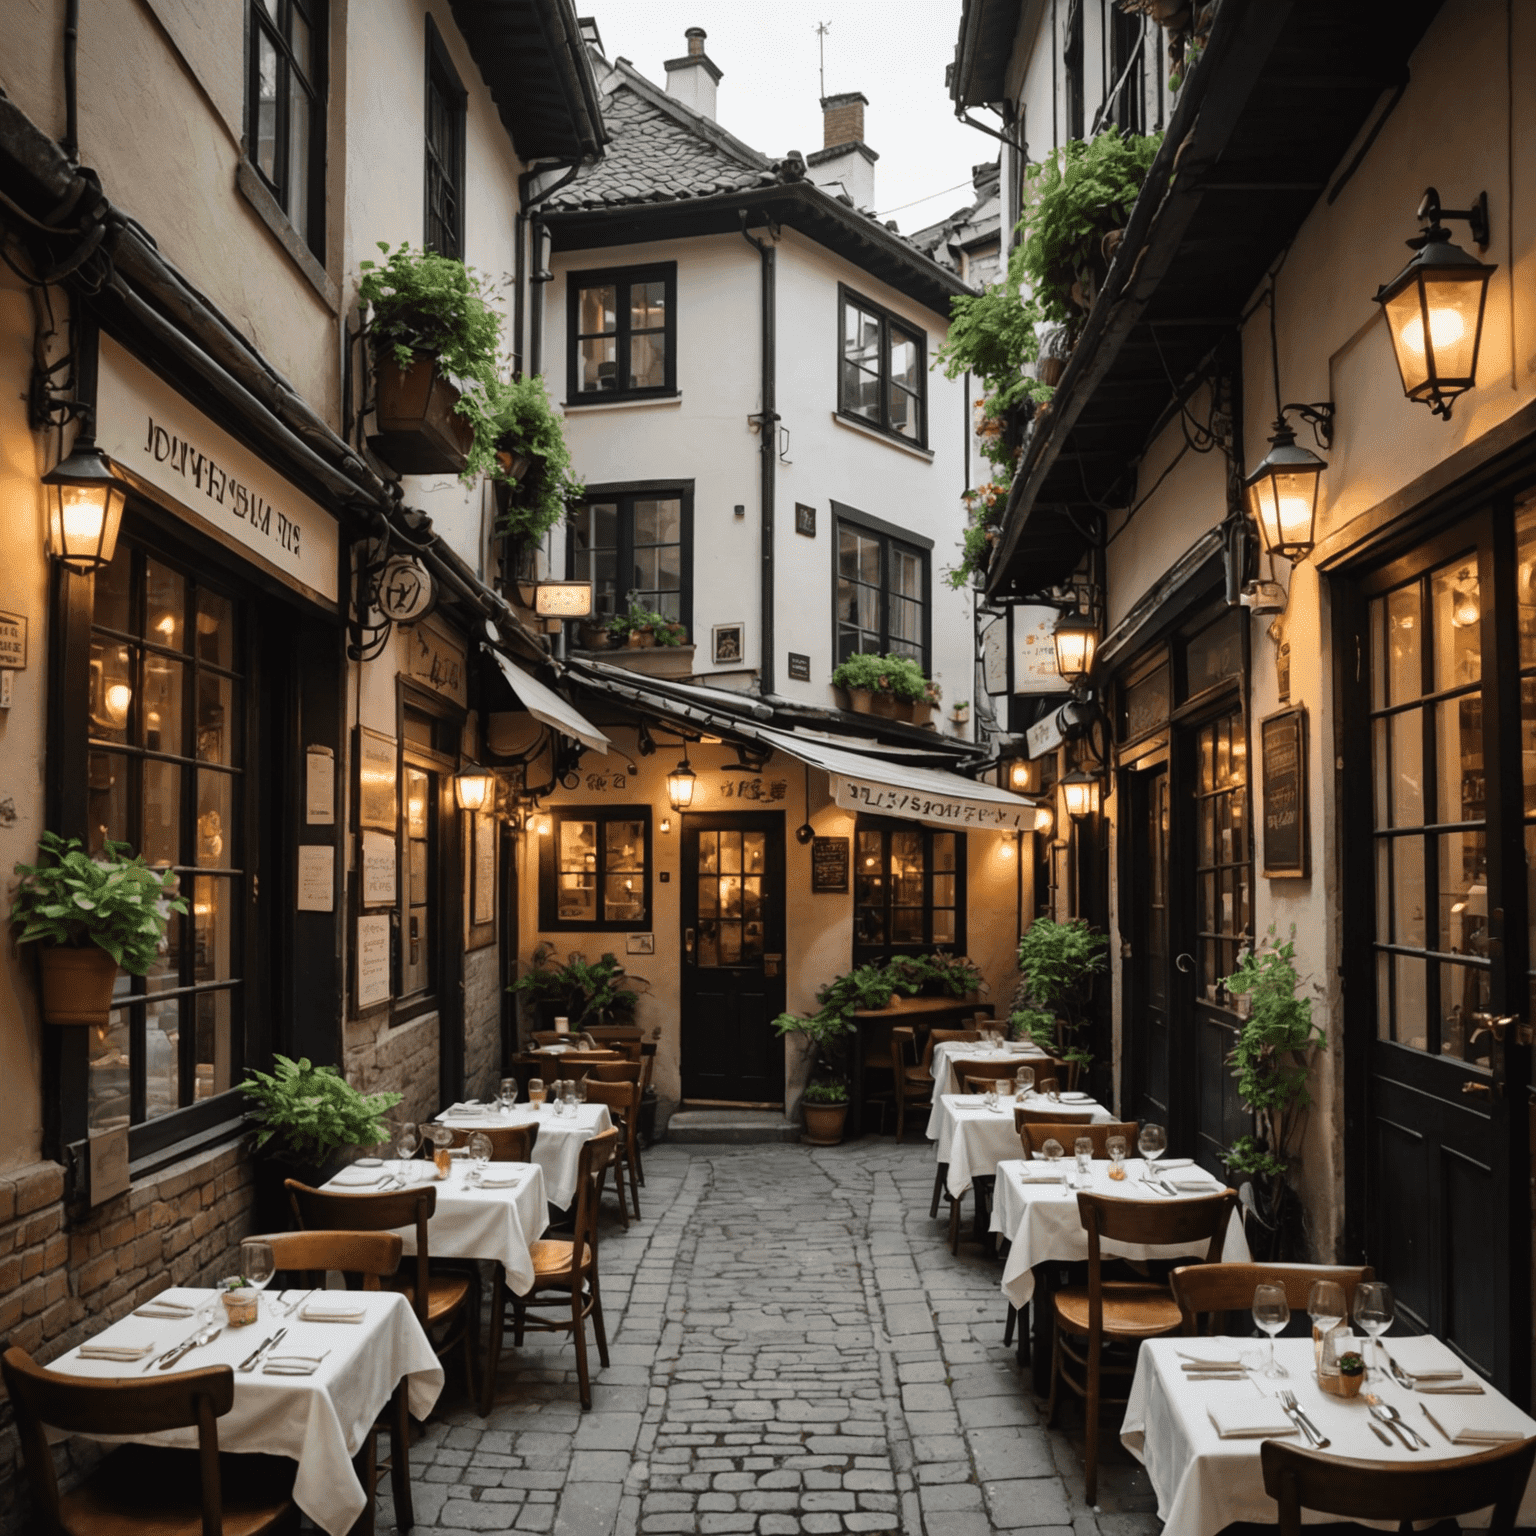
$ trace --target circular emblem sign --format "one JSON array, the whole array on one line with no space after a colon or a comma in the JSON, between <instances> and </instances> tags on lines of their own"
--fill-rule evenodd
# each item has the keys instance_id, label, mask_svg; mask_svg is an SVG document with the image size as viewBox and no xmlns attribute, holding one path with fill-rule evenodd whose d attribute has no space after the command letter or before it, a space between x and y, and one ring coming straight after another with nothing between
<instances>
[{"instance_id":1,"label":"circular emblem sign","mask_svg":"<svg viewBox=\"0 0 1536 1536\"><path fill-rule=\"evenodd\" d=\"M406 625L424 617L433 605L435 594L432 578L426 569L413 558L403 555L396 555L387 561L376 582L375 605L386 618L397 624Z\"/></svg>"}]
</instances>

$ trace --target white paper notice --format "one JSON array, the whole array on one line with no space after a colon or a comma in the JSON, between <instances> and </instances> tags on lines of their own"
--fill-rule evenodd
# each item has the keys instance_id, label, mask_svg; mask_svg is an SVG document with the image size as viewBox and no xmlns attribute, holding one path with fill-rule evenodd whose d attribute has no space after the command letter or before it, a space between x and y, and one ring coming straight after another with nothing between
<instances>
[{"instance_id":1,"label":"white paper notice","mask_svg":"<svg viewBox=\"0 0 1536 1536\"><path fill-rule=\"evenodd\" d=\"M328 845L301 845L298 850L298 888L297 911L328 912L334 910L334 848Z\"/></svg>"},{"instance_id":2,"label":"white paper notice","mask_svg":"<svg viewBox=\"0 0 1536 1536\"><path fill-rule=\"evenodd\" d=\"M390 921L388 916L364 916L357 919L357 1006L363 1008L387 1001L390 997Z\"/></svg>"},{"instance_id":3,"label":"white paper notice","mask_svg":"<svg viewBox=\"0 0 1536 1536\"><path fill-rule=\"evenodd\" d=\"M363 831L362 837L363 878L362 901L364 906L393 905L396 898L396 844L393 837L373 831Z\"/></svg>"},{"instance_id":4,"label":"white paper notice","mask_svg":"<svg viewBox=\"0 0 1536 1536\"><path fill-rule=\"evenodd\" d=\"M335 758L330 748L322 745L310 745L306 750L306 824L311 825L333 825L335 818Z\"/></svg>"}]
</instances>

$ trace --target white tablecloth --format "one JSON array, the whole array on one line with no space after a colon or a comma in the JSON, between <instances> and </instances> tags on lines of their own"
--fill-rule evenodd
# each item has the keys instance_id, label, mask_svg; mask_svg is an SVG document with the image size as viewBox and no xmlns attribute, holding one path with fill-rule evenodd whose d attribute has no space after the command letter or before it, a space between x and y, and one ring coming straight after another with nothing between
<instances>
[{"instance_id":1,"label":"white tablecloth","mask_svg":"<svg viewBox=\"0 0 1536 1536\"><path fill-rule=\"evenodd\" d=\"M581 1147L588 1140L611 1127L612 1122L606 1104L578 1104L575 1114L557 1115L548 1103L538 1109L518 1104L508 1116L493 1108L472 1116L445 1113L437 1118L456 1131L469 1132L474 1130L537 1123L539 1130L532 1161L543 1170L547 1201L561 1210L569 1209L575 1200Z\"/></svg>"},{"instance_id":2,"label":"white tablecloth","mask_svg":"<svg viewBox=\"0 0 1536 1536\"><path fill-rule=\"evenodd\" d=\"M987 1108L981 1096L936 1095L927 1135L937 1142L937 1161L948 1165L946 1188L956 1199L964 1194L976 1177L992 1176L1000 1162L1022 1156L1021 1141L1014 1125L1014 1099L1000 1099L995 1108ZM1091 1112L1093 1123L1113 1123L1114 1117L1105 1107L1091 1100L1057 1104L1034 1094L1027 1096L1024 1107L1038 1111Z\"/></svg>"},{"instance_id":3,"label":"white tablecloth","mask_svg":"<svg viewBox=\"0 0 1536 1536\"><path fill-rule=\"evenodd\" d=\"M445 1374L405 1295L391 1292L348 1292L347 1299L364 1305L367 1315L361 1324L307 1322L299 1314L275 1320L272 1300L264 1299L257 1324L224 1331L208 1345L190 1352L170 1373L152 1372L155 1377L217 1364L235 1366L281 1325L289 1330L275 1350L278 1354L330 1352L312 1376L236 1374L233 1407L217 1424L221 1451L284 1455L299 1463L293 1496L300 1509L332 1536L343 1536L369 1502L351 1462L402 1376L407 1378L410 1413L424 1420L440 1394ZM130 1315L93 1338L90 1343L154 1343L157 1351L167 1350L195 1332L190 1320L147 1319ZM80 1377L144 1379L144 1361L127 1363L81 1358L72 1349L48 1368ZM132 1438L146 1443L196 1448L196 1427ZM207 1300L217 1293L177 1291L176 1296Z\"/></svg>"},{"instance_id":4,"label":"white tablecloth","mask_svg":"<svg viewBox=\"0 0 1536 1536\"><path fill-rule=\"evenodd\" d=\"M1001 1287L1006 1299L1018 1309L1030 1302L1035 1286L1034 1267L1044 1262L1087 1261L1088 1249L1074 1190L1065 1193L1061 1184L1024 1183L1024 1172L1040 1173L1040 1161L1015 1160L998 1163L991 1227L1011 1242ZM1108 1178L1108 1161L1096 1160L1092 1165L1091 1192L1174 1203L1137 1183L1145 1164L1134 1156L1127 1163L1129 1178L1120 1184ZM1188 1256L1203 1258L1209 1246L1205 1243L1154 1248L1106 1240L1100 1245L1103 1254L1129 1258ZM1233 1212L1220 1258L1227 1262L1248 1262L1251 1257L1238 1212ZM1167 1170L1165 1178L1208 1178L1196 1167ZM1210 1177L1211 1194L1224 1187Z\"/></svg>"},{"instance_id":5,"label":"white tablecloth","mask_svg":"<svg viewBox=\"0 0 1536 1536\"><path fill-rule=\"evenodd\" d=\"M510 1290L519 1295L528 1293L534 1278L530 1247L546 1230L548 1211L543 1170L536 1164L489 1163L485 1177L497 1180L515 1177L516 1183L495 1187L476 1187L468 1183L469 1160L456 1157L448 1180L437 1180L428 1174L429 1165L419 1158L408 1163L389 1161L381 1171L407 1177L437 1190L437 1201L428 1229L432 1258L486 1259L502 1263ZM404 1254L415 1255L415 1227L397 1229L404 1242ZM325 1187L331 1193L368 1193L353 1184L344 1187L333 1183Z\"/></svg>"},{"instance_id":6,"label":"white tablecloth","mask_svg":"<svg viewBox=\"0 0 1536 1536\"><path fill-rule=\"evenodd\" d=\"M1385 1446L1371 1433L1369 1407L1362 1399L1342 1400L1320 1391L1312 1371L1312 1342L1305 1338L1277 1340L1277 1357L1291 1375L1274 1383L1255 1377L1239 1382L1188 1382L1175 1351L1189 1348L1193 1340L1168 1338L1143 1342L1121 1432L1122 1443L1146 1466L1167 1536L1211 1536L1238 1520L1274 1525L1278 1507L1264 1492L1258 1439L1220 1439L1206 1409L1222 1393L1240 1401L1281 1387L1295 1391L1299 1404L1331 1444L1323 1454L1382 1462L1416 1464L1479 1453L1493 1447L1449 1444L1425 1416L1421 1406L1481 1404L1528 1435L1536 1435L1536 1423L1490 1387L1482 1397L1419 1395L1372 1375L1365 1390L1377 1392L1430 1441L1429 1448L1410 1453L1392 1436ZM1257 1339L1201 1340L1197 1347L1211 1351L1218 1343L1261 1362L1266 1345ZM1523 1528L1536 1523L1536 1485L1527 1488L1517 1523ZM1339 1518L1306 1510L1304 1522L1321 1523ZM1462 1518L1462 1524L1487 1525L1487 1514ZM1450 1350L1442 1346L1446 1364L1458 1364ZM1305 1447L1302 1435L1286 1438Z\"/></svg>"},{"instance_id":7,"label":"white tablecloth","mask_svg":"<svg viewBox=\"0 0 1536 1536\"><path fill-rule=\"evenodd\" d=\"M936 1094L958 1093L964 1086L955 1081L952 1066L956 1059L981 1062L997 1062L997 1076L1011 1079L1020 1066L1030 1065L1039 1071L1040 1064L1051 1060L1047 1053L1028 1042L1013 1042L1001 1049L983 1049L973 1042L945 1041L934 1046L931 1068Z\"/></svg>"}]
</instances>

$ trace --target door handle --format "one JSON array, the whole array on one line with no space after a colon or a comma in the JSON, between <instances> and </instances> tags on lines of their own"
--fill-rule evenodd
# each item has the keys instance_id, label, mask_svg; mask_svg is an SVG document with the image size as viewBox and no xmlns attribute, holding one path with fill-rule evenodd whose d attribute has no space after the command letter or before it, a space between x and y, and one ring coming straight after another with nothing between
<instances>
[{"instance_id":1,"label":"door handle","mask_svg":"<svg viewBox=\"0 0 1536 1536\"><path fill-rule=\"evenodd\" d=\"M1180 953L1175 960L1176 967L1181 973L1188 974L1192 973L1194 969L1194 959L1189 953Z\"/></svg>"},{"instance_id":2,"label":"door handle","mask_svg":"<svg viewBox=\"0 0 1536 1536\"><path fill-rule=\"evenodd\" d=\"M1493 1089L1491 1084L1478 1081L1465 1081L1461 1087L1461 1093L1465 1096L1491 1099L1493 1095Z\"/></svg>"},{"instance_id":3,"label":"door handle","mask_svg":"<svg viewBox=\"0 0 1536 1536\"><path fill-rule=\"evenodd\" d=\"M1487 1033L1494 1041L1503 1042L1510 1026L1517 1026L1516 1038L1520 1038L1520 1021L1517 1016L1497 1016L1483 1012L1475 1012L1470 1016L1475 1027L1470 1038L1474 1040Z\"/></svg>"},{"instance_id":4,"label":"door handle","mask_svg":"<svg viewBox=\"0 0 1536 1536\"><path fill-rule=\"evenodd\" d=\"M691 927L684 930L684 943L685 955L691 958L693 956L695 948L695 929Z\"/></svg>"}]
</instances>

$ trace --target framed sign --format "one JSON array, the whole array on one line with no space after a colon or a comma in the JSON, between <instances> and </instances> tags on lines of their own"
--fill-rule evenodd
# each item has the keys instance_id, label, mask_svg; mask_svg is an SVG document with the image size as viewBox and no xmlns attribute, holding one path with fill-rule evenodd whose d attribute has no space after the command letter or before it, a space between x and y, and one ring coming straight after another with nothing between
<instances>
[{"instance_id":1,"label":"framed sign","mask_svg":"<svg viewBox=\"0 0 1536 1536\"><path fill-rule=\"evenodd\" d=\"M358 727L358 823L361 828L372 828L394 834L398 823L397 778L398 748L395 740L363 727Z\"/></svg>"},{"instance_id":2,"label":"framed sign","mask_svg":"<svg viewBox=\"0 0 1536 1536\"><path fill-rule=\"evenodd\" d=\"M1008 612L1009 634L1010 690L1015 695L1063 694L1069 691L1057 667L1054 632L1061 611L1051 605L1021 605L1011 606Z\"/></svg>"},{"instance_id":3,"label":"framed sign","mask_svg":"<svg viewBox=\"0 0 1536 1536\"><path fill-rule=\"evenodd\" d=\"M1262 874L1267 879L1309 877L1309 842L1307 822L1306 713L1304 706L1296 706L1276 712L1260 721L1260 761L1262 805Z\"/></svg>"},{"instance_id":4,"label":"framed sign","mask_svg":"<svg viewBox=\"0 0 1536 1536\"><path fill-rule=\"evenodd\" d=\"M390 970L390 918L386 915L359 917L356 924L356 1003L359 1010L389 1002L391 995Z\"/></svg>"},{"instance_id":5,"label":"framed sign","mask_svg":"<svg viewBox=\"0 0 1536 1536\"><path fill-rule=\"evenodd\" d=\"M396 900L397 886L397 851L394 836L365 830L362 834L362 875L361 902L364 907L392 906Z\"/></svg>"},{"instance_id":6,"label":"framed sign","mask_svg":"<svg viewBox=\"0 0 1536 1536\"><path fill-rule=\"evenodd\" d=\"M496 817L483 813L474 813L470 819L472 824L470 859L471 889L470 904L471 948L495 941L492 926L496 915Z\"/></svg>"},{"instance_id":7,"label":"framed sign","mask_svg":"<svg viewBox=\"0 0 1536 1536\"><path fill-rule=\"evenodd\" d=\"M712 634L713 643L712 657L714 664L738 664L743 660L744 646L744 625L740 623L713 625Z\"/></svg>"},{"instance_id":8,"label":"framed sign","mask_svg":"<svg viewBox=\"0 0 1536 1536\"><path fill-rule=\"evenodd\" d=\"M1008 624L1006 618L1000 616L992 620L982 632L980 642L984 691L990 696L996 697L1008 694Z\"/></svg>"},{"instance_id":9,"label":"framed sign","mask_svg":"<svg viewBox=\"0 0 1536 1536\"><path fill-rule=\"evenodd\" d=\"M812 841L812 893L847 893L849 889L850 839L845 837L815 837Z\"/></svg>"},{"instance_id":10,"label":"framed sign","mask_svg":"<svg viewBox=\"0 0 1536 1536\"><path fill-rule=\"evenodd\" d=\"M790 652L788 656L788 675L791 680L810 681L811 677L811 668L810 657L806 654Z\"/></svg>"},{"instance_id":11,"label":"framed sign","mask_svg":"<svg viewBox=\"0 0 1536 1536\"><path fill-rule=\"evenodd\" d=\"M816 507L801 503L795 503L795 530L797 534L812 538L816 537Z\"/></svg>"},{"instance_id":12,"label":"framed sign","mask_svg":"<svg viewBox=\"0 0 1536 1536\"><path fill-rule=\"evenodd\" d=\"M0 669L23 670L28 666L28 619L24 616L0 611Z\"/></svg>"}]
</instances>

